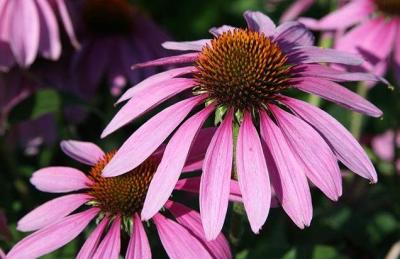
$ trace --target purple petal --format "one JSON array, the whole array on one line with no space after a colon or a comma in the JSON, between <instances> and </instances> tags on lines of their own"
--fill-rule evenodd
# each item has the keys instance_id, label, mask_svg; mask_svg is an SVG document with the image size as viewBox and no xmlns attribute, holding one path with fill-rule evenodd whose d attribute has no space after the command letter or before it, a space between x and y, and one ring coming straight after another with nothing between
<instances>
[{"instance_id":1,"label":"purple petal","mask_svg":"<svg viewBox=\"0 0 400 259\"><path fill-rule=\"evenodd\" d=\"M183 227L179 224L171 220L166 218L160 214L156 214L153 220L155 224L161 241L168 255L171 259L190 258L211 258L211 256L206 249L195 236L192 235L187 229Z\"/></svg>"},{"instance_id":2,"label":"purple petal","mask_svg":"<svg viewBox=\"0 0 400 259\"><path fill-rule=\"evenodd\" d=\"M103 138L108 135L115 131L121 127L127 124L164 101L174 96L183 91L192 87L197 84L193 79L181 78L175 78L163 82L163 84L157 84L147 88L147 91L142 91L136 94L134 98L130 99L120 110L114 117L104 130L101 136Z\"/></svg>"},{"instance_id":3,"label":"purple petal","mask_svg":"<svg viewBox=\"0 0 400 259\"><path fill-rule=\"evenodd\" d=\"M16 62L14 56L8 43L4 42L0 40L0 71L3 72L8 72L10 69L15 63Z\"/></svg>"},{"instance_id":4,"label":"purple petal","mask_svg":"<svg viewBox=\"0 0 400 259\"><path fill-rule=\"evenodd\" d=\"M120 175L129 171L137 167L151 155L162 143L170 134L184 119L195 106L204 101L205 96L196 96L177 103L165 109L153 117L144 124L134 133L124 143L108 164L103 171L104 176L108 177Z\"/></svg>"},{"instance_id":5,"label":"purple petal","mask_svg":"<svg viewBox=\"0 0 400 259\"><path fill-rule=\"evenodd\" d=\"M285 136L288 143L299 162L303 165L306 176L325 194L331 199L336 201L342 195L342 180L340 170L338 166L336 157L333 153L328 145L322 137L308 124L302 120L274 106L270 106L281 129Z\"/></svg>"},{"instance_id":6,"label":"purple petal","mask_svg":"<svg viewBox=\"0 0 400 259\"><path fill-rule=\"evenodd\" d=\"M315 40L313 34L302 24L298 22L286 22L278 26L274 35L274 40L279 43L280 47L285 48L291 49L296 46L312 46Z\"/></svg>"},{"instance_id":7,"label":"purple petal","mask_svg":"<svg viewBox=\"0 0 400 259\"><path fill-rule=\"evenodd\" d=\"M148 220L160 210L168 199L174 188L183 168L194 139L205 121L209 117L210 113L214 111L215 107L214 105L209 105L204 109L191 117L179 128L169 142L166 148L162 159L153 177L148 190L141 214L142 219Z\"/></svg>"},{"instance_id":8,"label":"purple petal","mask_svg":"<svg viewBox=\"0 0 400 259\"><path fill-rule=\"evenodd\" d=\"M292 3L288 9L287 9L281 17L280 20L280 22L284 22L296 19L299 15L308 9L314 2L314 0L296 0L293 4Z\"/></svg>"},{"instance_id":9,"label":"purple petal","mask_svg":"<svg viewBox=\"0 0 400 259\"><path fill-rule=\"evenodd\" d=\"M208 39L201 39L203 40L191 41L180 42L168 41L163 43L162 46L166 49L174 50L187 51L201 51L206 45L206 44L210 43L210 40Z\"/></svg>"},{"instance_id":10,"label":"purple petal","mask_svg":"<svg viewBox=\"0 0 400 259\"><path fill-rule=\"evenodd\" d=\"M229 192L232 169L233 147L233 135L232 130L233 110L230 110L215 133L207 150L203 166L203 172L201 176L200 193L200 211L204 229L207 240L212 240L216 238L221 231L226 215L229 198Z\"/></svg>"},{"instance_id":11,"label":"purple petal","mask_svg":"<svg viewBox=\"0 0 400 259\"><path fill-rule=\"evenodd\" d=\"M109 221L108 217L104 217L99 224L86 240L85 242L81 248L77 256L77 259L92 259L95 252L98 246L104 230L108 224L110 222Z\"/></svg>"},{"instance_id":12,"label":"purple petal","mask_svg":"<svg viewBox=\"0 0 400 259\"><path fill-rule=\"evenodd\" d=\"M228 25L224 25L219 27L214 27L209 30L209 32L215 36L216 37L220 36L221 35L225 32L232 31L237 28Z\"/></svg>"},{"instance_id":13,"label":"purple petal","mask_svg":"<svg viewBox=\"0 0 400 259\"><path fill-rule=\"evenodd\" d=\"M309 93L318 95L325 99L333 102L346 108L374 117L378 117L382 116L382 111L380 110L374 105L362 97L357 94L338 84L334 82L317 78L311 77L304 77L292 81L294 86L295 87L301 90Z\"/></svg>"},{"instance_id":14,"label":"purple petal","mask_svg":"<svg viewBox=\"0 0 400 259\"><path fill-rule=\"evenodd\" d=\"M128 246L126 255L125 259L151 259L151 251L147 236L141 221L138 215L136 214L134 215L133 224L133 232L130 239Z\"/></svg>"},{"instance_id":15,"label":"purple petal","mask_svg":"<svg viewBox=\"0 0 400 259\"><path fill-rule=\"evenodd\" d=\"M14 246L7 256L9 258L37 258L53 251L63 246L78 236L86 227L89 223L98 213L100 209L94 208L69 216L60 221L38 231L24 238Z\"/></svg>"},{"instance_id":16,"label":"purple petal","mask_svg":"<svg viewBox=\"0 0 400 259\"><path fill-rule=\"evenodd\" d=\"M136 64L132 66L132 69L142 68L156 66L169 65L187 63L191 63L197 60L199 53L197 52L193 52L195 53L190 53L173 56L167 57L162 58L142 63Z\"/></svg>"},{"instance_id":17,"label":"purple petal","mask_svg":"<svg viewBox=\"0 0 400 259\"><path fill-rule=\"evenodd\" d=\"M358 55L345 52L339 51L332 49L326 49L318 47L310 46L305 47L299 47L295 49L288 53L288 59L290 63L306 64L311 63L333 63L349 65L353 65L357 66L363 63L363 59Z\"/></svg>"},{"instance_id":18,"label":"purple petal","mask_svg":"<svg viewBox=\"0 0 400 259\"><path fill-rule=\"evenodd\" d=\"M309 226L312 218L312 207L311 196L306 176L301 165L297 161L294 156L281 131L263 110L260 114L261 135L266 144L265 149L265 153L272 183L277 196L281 203L284 210L299 228L304 228L305 226Z\"/></svg>"},{"instance_id":19,"label":"purple petal","mask_svg":"<svg viewBox=\"0 0 400 259\"><path fill-rule=\"evenodd\" d=\"M61 193L75 191L83 189L88 188L91 182L84 173L76 169L68 167L49 167L38 170L34 173L29 181L38 189L44 192Z\"/></svg>"},{"instance_id":20,"label":"purple petal","mask_svg":"<svg viewBox=\"0 0 400 259\"><path fill-rule=\"evenodd\" d=\"M331 116L320 109L309 104L295 99L285 97L285 99L281 101L293 110L303 119L309 123L320 132L333 148L339 160L351 170L363 177L368 179L373 183L377 182L377 177L376 172L370 160L365 152L358 142L354 138L344 127Z\"/></svg>"},{"instance_id":21,"label":"purple petal","mask_svg":"<svg viewBox=\"0 0 400 259\"><path fill-rule=\"evenodd\" d=\"M257 131L252 122L251 113L245 112L239 131L236 148L236 163L238 176L238 180L243 199L244 206L253 232L257 234L267 219L270 207L271 197L271 190L267 167L260 140Z\"/></svg>"},{"instance_id":22,"label":"purple petal","mask_svg":"<svg viewBox=\"0 0 400 259\"><path fill-rule=\"evenodd\" d=\"M248 28L249 28L254 31L262 32L265 36L271 36L275 31L276 27L274 23L269 17L262 13L257 11L245 11L244 13L244 17L247 23Z\"/></svg>"},{"instance_id":23,"label":"purple petal","mask_svg":"<svg viewBox=\"0 0 400 259\"><path fill-rule=\"evenodd\" d=\"M93 259L102 259L107 258L114 259L118 259L121 247L121 240L120 233L121 223L121 219L118 215L114 220L113 223L110 228L108 233L106 234L96 250L93 256Z\"/></svg>"},{"instance_id":24,"label":"purple petal","mask_svg":"<svg viewBox=\"0 0 400 259\"><path fill-rule=\"evenodd\" d=\"M103 158L105 154L104 153L98 146L90 142L86 142L71 140L67 140L69 141L62 141L60 145L64 153L74 159L82 163L93 166Z\"/></svg>"},{"instance_id":25,"label":"purple petal","mask_svg":"<svg viewBox=\"0 0 400 259\"><path fill-rule=\"evenodd\" d=\"M77 39L75 34L71 19L69 14L68 13L67 7L65 1L66 0L55 0L63 24L71 43L75 48L79 48L80 46L80 44Z\"/></svg>"},{"instance_id":26,"label":"purple petal","mask_svg":"<svg viewBox=\"0 0 400 259\"><path fill-rule=\"evenodd\" d=\"M228 241L227 241L222 233L218 235L216 239L212 241L207 241L205 237L204 232L201 221L200 215L196 211L189 208L180 203L174 202L169 201L166 205L166 207L176 219L178 223L190 230L192 234L196 236L207 249L214 258L222 259L225 258L227 259L232 258Z\"/></svg>"},{"instance_id":27,"label":"purple petal","mask_svg":"<svg viewBox=\"0 0 400 259\"><path fill-rule=\"evenodd\" d=\"M91 199L91 196L84 194L70 194L49 201L45 203L33 210L22 218L18 223L17 229L20 231L33 231L44 227L60 220L71 213L85 203Z\"/></svg>"}]
</instances>

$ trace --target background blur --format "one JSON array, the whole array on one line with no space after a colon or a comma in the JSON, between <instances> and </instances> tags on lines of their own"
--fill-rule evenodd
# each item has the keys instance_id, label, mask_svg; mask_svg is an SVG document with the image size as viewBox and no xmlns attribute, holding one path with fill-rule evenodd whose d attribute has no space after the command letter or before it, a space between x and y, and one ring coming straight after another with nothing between
<instances>
[{"instance_id":1,"label":"background blur","mask_svg":"<svg viewBox=\"0 0 400 259\"><path fill-rule=\"evenodd\" d=\"M378 183L372 186L366 181L344 171L344 185L343 196L336 204L330 201L317 190L313 190L314 217L311 226L304 230L298 229L280 209L273 209L259 236L252 234L247 221L233 223L228 219L224 231L229 239L233 230L236 236L231 238L231 245L236 258L307 258L318 259L341 258L384 258L393 245L400 240L400 175L396 169L395 162L400 156L398 151L396 138L400 123L400 97L398 85L393 90L381 84L369 90L368 99L384 111L383 119L364 118L360 137L377 169L379 177ZM105 80L100 83L94 95L89 98L82 98L62 90L56 85L49 85L36 89L9 111L0 132L0 210L4 213L0 218L0 247L6 251L25 234L15 231L16 223L25 213L54 196L37 191L29 184L31 173L40 168L51 165L68 165L80 167L62 154L58 144L61 139L76 139L95 142L106 150L119 146L132 130L147 118L142 118L100 142L99 135L117 110L112 104L117 100L110 93L108 82ZM130 1L163 29L175 40L193 40L209 37L208 28L228 24L240 27L245 25L242 14L247 9L258 10L268 14L276 23L285 9L291 4L292 0L205 0L201 1L177 0L173 1L157 0ZM352 113L338 107L324 102L320 105L350 129L354 120ZM318 18L328 13L334 6L330 0L320 0L301 16ZM84 239L82 237L44 258L73 258ZM156 235L150 235L153 257L158 258L166 256ZM35 75L35 68L47 62L39 59L32 67L28 75ZM33 120L37 123L26 128L23 124ZM394 84L393 75L386 75L388 80ZM0 74L1 80L8 82L5 74ZM65 81L75 74L66 74ZM192 200L193 207L197 207L197 200ZM45 73L50 72L50 68L44 68ZM379 155L392 151L389 155ZM306 101L310 96L304 95Z\"/></svg>"}]
</instances>

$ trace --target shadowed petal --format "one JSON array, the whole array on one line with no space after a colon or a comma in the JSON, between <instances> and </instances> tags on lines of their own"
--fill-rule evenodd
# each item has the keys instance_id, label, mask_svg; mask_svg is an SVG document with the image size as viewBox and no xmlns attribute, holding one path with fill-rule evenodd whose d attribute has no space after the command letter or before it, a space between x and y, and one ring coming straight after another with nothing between
<instances>
[{"instance_id":1,"label":"shadowed petal","mask_svg":"<svg viewBox=\"0 0 400 259\"><path fill-rule=\"evenodd\" d=\"M290 49L297 45L300 46L312 46L314 43L314 37L311 31L307 29L304 25L298 22L289 21L284 23L277 27L276 31L274 35L274 40L279 43L280 47L284 48L288 48Z\"/></svg>"},{"instance_id":2,"label":"shadowed petal","mask_svg":"<svg viewBox=\"0 0 400 259\"><path fill-rule=\"evenodd\" d=\"M86 240L82 247L81 248L77 256L77 259L92 259L95 252L105 229L109 222L109 220L106 216L105 218L103 218L99 224Z\"/></svg>"},{"instance_id":3,"label":"shadowed petal","mask_svg":"<svg viewBox=\"0 0 400 259\"><path fill-rule=\"evenodd\" d=\"M103 158L105 154L104 153L98 146L90 142L85 142L72 140L68 140L66 141L62 141L60 145L62 150L65 154L78 161L85 164L93 166Z\"/></svg>"},{"instance_id":4,"label":"shadowed petal","mask_svg":"<svg viewBox=\"0 0 400 259\"><path fill-rule=\"evenodd\" d=\"M209 240L215 239L221 231L226 216L227 206L228 208L230 182L232 170L233 146L232 119L233 121L233 110L230 110L217 130L212 139L206 153L203 165L203 172L201 176L200 193L200 209L202 221L206 237Z\"/></svg>"},{"instance_id":5,"label":"shadowed petal","mask_svg":"<svg viewBox=\"0 0 400 259\"><path fill-rule=\"evenodd\" d=\"M121 219L118 215L114 220L113 223L110 228L108 233L106 234L96 250L93 256L93 259L118 259L121 247L121 240L120 233L121 223Z\"/></svg>"},{"instance_id":6,"label":"shadowed petal","mask_svg":"<svg viewBox=\"0 0 400 259\"><path fill-rule=\"evenodd\" d=\"M183 168L193 141L203 124L210 114L215 108L215 106L211 104L201 111L189 118L176 132L169 142L166 148L162 159L153 177L149 187L143 207L141 215L143 220L148 220L160 210L171 194Z\"/></svg>"},{"instance_id":7,"label":"shadowed petal","mask_svg":"<svg viewBox=\"0 0 400 259\"><path fill-rule=\"evenodd\" d=\"M73 168L67 167L49 167L38 170L31 177L30 181L37 189L46 192L59 193L75 191L87 188L90 183L90 181L83 172Z\"/></svg>"},{"instance_id":8,"label":"shadowed petal","mask_svg":"<svg viewBox=\"0 0 400 259\"><path fill-rule=\"evenodd\" d=\"M215 36L216 37L217 37L224 33L224 32L231 31L232 31L236 28L228 25L224 25L219 27L214 27L209 30L209 32Z\"/></svg>"},{"instance_id":9,"label":"shadowed petal","mask_svg":"<svg viewBox=\"0 0 400 259\"><path fill-rule=\"evenodd\" d=\"M345 52L332 49L326 49L318 47L312 46L307 46L303 47L298 47L294 49L290 52L288 52L288 61L294 63L301 63L305 64L310 63L334 63L348 65L353 65L357 66L363 64L363 59L359 55Z\"/></svg>"},{"instance_id":10,"label":"shadowed petal","mask_svg":"<svg viewBox=\"0 0 400 259\"><path fill-rule=\"evenodd\" d=\"M251 114L245 111L244 117L239 130L236 149L236 160L238 180L243 199L244 206L253 232L257 234L267 219L270 207L271 197L271 190L267 167L260 140L257 131L252 122Z\"/></svg>"},{"instance_id":11,"label":"shadowed petal","mask_svg":"<svg viewBox=\"0 0 400 259\"><path fill-rule=\"evenodd\" d=\"M201 51L204 46L210 42L210 40L208 39L201 39L203 40L191 41L180 42L168 41L163 43L162 46L166 49L175 50L186 51L190 50L197 51Z\"/></svg>"},{"instance_id":12,"label":"shadowed petal","mask_svg":"<svg viewBox=\"0 0 400 259\"><path fill-rule=\"evenodd\" d=\"M247 23L248 28L252 30L264 33L265 36L270 36L274 33L276 28L274 23L269 17L262 13L257 11L245 11L243 15Z\"/></svg>"},{"instance_id":13,"label":"shadowed petal","mask_svg":"<svg viewBox=\"0 0 400 259\"><path fill-rule=\"evenodd\" d=\"M145 230L144 229L141 221L138 215L136 214L134 215L133 224L133 232L131 236L127 250L126 257L124 258L129 259L150 259L151 257L151 251L150 247Z\"/></svg>"},{"instance_id":14,"label":"shadowed petal","mask_svg":"<svg viewBox=\"0 0 400 259\"><path fill-rule=\"evenodd\" d=\"M132 68L133 69L149 67L156 66L169 65L185 63L191 63L197 60L199 54L200 53L196 52L194 53L190 53L173 56L166 57L146 62L133 65Z\"/></svg>"},{"instance_id":15,"label":"shadowed petal","mask_svg":"<svg viewBox=\"0 0 400 259\"><path fill-rule=\"evenodd\" d=\"M72 45L76 48L78 48L80 47L80 43L78 41L76 37L70 16L68 13L68 11L66 5L65 0L55 0L55 1L57 5L60 16L66 32L70 40Z\"/></svg>"}]
</instances>

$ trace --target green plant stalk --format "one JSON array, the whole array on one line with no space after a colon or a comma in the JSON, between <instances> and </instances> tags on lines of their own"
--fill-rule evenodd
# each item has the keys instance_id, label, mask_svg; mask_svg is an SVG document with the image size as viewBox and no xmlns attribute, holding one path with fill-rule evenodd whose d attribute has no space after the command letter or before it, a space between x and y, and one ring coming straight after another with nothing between
<instances>
[{"instance_id":1,"label":"green plant stalk","mask_svg":"<svg viewBox=\"0 0 400 259\"><path fill-rule=\"evenodd\" d=\"M351 121L350 130L353 136L358 140L360 139L363 124L363 120L364 116L363 115L357 112L352 112L351 117ZM367 96L369 88L362 82L359 82L357 86L357 94L365 98Z\"/></svg>"}]
</instances>

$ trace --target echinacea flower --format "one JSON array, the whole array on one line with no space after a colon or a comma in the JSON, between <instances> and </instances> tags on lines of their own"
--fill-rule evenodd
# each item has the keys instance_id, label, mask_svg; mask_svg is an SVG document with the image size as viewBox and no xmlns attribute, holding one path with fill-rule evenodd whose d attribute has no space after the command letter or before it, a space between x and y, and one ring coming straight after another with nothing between
<instances>
[{"instance_id":1,"label":"echinacea flower","mask_svg":"<svg viewBox=\"0 0 400 259\"><path fill-rule=\"evenodd\" d=\"M77 15L80 19L77 28L79 38L82 43L82 47L74 56L72 62L72 73L76 81L74 83L80 92L86 97L90 97L94 95L98 86L103 79L107 81L111 88L112 95L120 95L122 88L129 84L135 84L146 77L160 71L150 68L143 71L132 71L130 68L132 62L143 62L147 60L159 58L168 54L159 44L169 39L166 33L148 17L131 4L126 0L109 0L105 1L93 0L86 0L84 1L77 1L75 4Z\"/></svg>"},{"instance_id":2,"label":"echinacea flower","mask_svg":"<svg viewBox=\"0 0 400 259\"><path fill-rule=\"evenodd\" d=\"M363 149L347 130L327 113L307 103L282 95L289 89L315 94L346 108L375 117L381 116L382 112L371 103L339 84L339 82L380 79L367 73L349 73L336 70L319 63L361 64L362 60L357 56L329 49L323 49L313 46L313 35L299 22L287 22L277 27L268 17L259 12L246 11L244 15L248 25L247 30L226 26L210 29L215 38L189 42L168 42L164 44L166 48L191 52L136 65L142 67L170 64L190 64L163 72L148 78L125 92L118 102L129 100L116 115L103 132L104 137L169 98L186 90L191 91L191 96L165 109L150 119L129 137L102 172L107 177L121 175L139 166L179 126L167 145L164 154L150 185L142 212L142 217L147 220L161 208L172 192L196 135L208 117L216 110L216 119L220 124L208 147L202 169L200 192L200 211L207 238L215 238L222 228L228 205L229 187L232 171L236 171L246 213L253 231L257 233L264 223L268 215L273 188L284 210L300 228L309 225L312 217L312 207L308 179L332 200L337 200L342 192L341 177L337 159L353 171L372 182L378 181L375 169ZM199 105L206 106L183 122L190 112Z\"/></svg>"},{"instance_id":3,"label":"echinacea flower","mask_svg":"<svg viewBox=\"0 0 400 259\"><path fill-rule=\"evenodd\" d=\"M128 234L130 239L126 252L126 258L151 258L151 252L145 230L139 215L146 195L147 189L157 167L162 149L152 155L138 167L125 175L112 178L105 178L101 176L101 171L113 156L114 152L105 153L96 145L88 142L70 141L63 141L61 147L68 156L91 167L89 173L85 174L79 170L68 167L48 167L35 172L31 179L32 184L41 191L55 193L67 193L62 196L45 203L32 211L20 220L17 228L21 231L36 231L15 245L7 255L9 259L24 258L36 258L51 252L63 246L83 232L90 222L97 218L98 224L88 237L78 253L77 258L99 258L116 259L120 257L122 234ZM215 241L209 242L205 240L199 214L195 211L178 202L168 200L165 204L166 211L157 213L152 219L162 243L170 258L231 258L228 242L221 233ZM195 169L201 155L201 149L193 149L193 160L187 164L189 170ZM187 178L176 187L182 190L189 189L197 179ZM207 142L210 138L205 135L199 137L199 141ZM72 213L84 205L87 209ZM175 220L166 215L171 214Z\"/></svg>"},{"instance_id":4,"label":"echinacea flower","mask_svg":"<svg viewBox=\"0 0 400 259\"><path fill-rule=\"evenodd\" d=\"M66 0L4 0L0 2L0 69L5 70L10 67L16 62L23 67L29 67L34 61L38 54L46 59L57 60L61 54L61 48L60 29L56 17L60 17L65 30L70 38L72 44L77 47L79 45L75 37L74 32L65 1Z\"/></svg>"},{"instance_id":5,"label":"echinacea flower","mask_svg":"<svg viewBox=\"0 0 400 259\"><path fill-rule=\"evenodd\" d=\"M400 146L400 132L392 129L390 129L382 134L373 137L371 142L371 146L376 155L381 159L388 162L394 162L397 172L400 172L400 159L396 155L396 151Z\"/></svg>"},{"instance_id":6,"label":"echinacea flower","mask_svg":"<svg viewBox=\"0 0 400 259\"><path fill-rule=\"evenodd\" d=\"M310 19L301 20L308 26L314 29L330 31L335 30L346 30L345 34L336 42L335 49L361 54L369 62L365 62L365 68L380 76L384 75L393 61L394 73L400 83L400 2L397 0L353 0L341 8L329 14L318 21L314 21Z\"/></svg>"}]
</instances>

